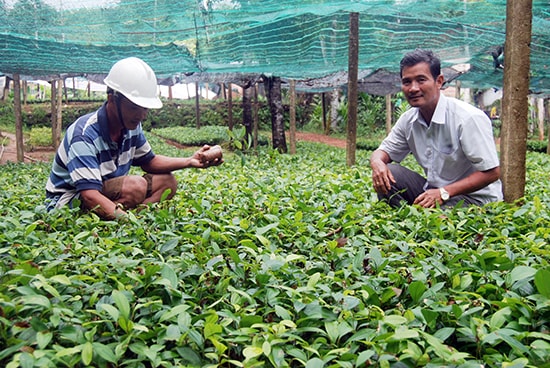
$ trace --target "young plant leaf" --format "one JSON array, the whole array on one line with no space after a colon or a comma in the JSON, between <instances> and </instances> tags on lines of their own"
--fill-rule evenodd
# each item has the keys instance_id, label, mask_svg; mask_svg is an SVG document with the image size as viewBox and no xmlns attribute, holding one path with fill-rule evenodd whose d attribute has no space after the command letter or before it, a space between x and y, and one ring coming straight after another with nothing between
<instances>
[{"instance_id":1,"label":"young plant leaf","mask_svg":"<svg viewBox=\"0 0 550 368\"><path fill-rule=\"evenodd\" d=\"M545 297L550 299L550 270L546 268L543 268L536 271L534 281L538 292Z\"/></svg>"}]
</instances>

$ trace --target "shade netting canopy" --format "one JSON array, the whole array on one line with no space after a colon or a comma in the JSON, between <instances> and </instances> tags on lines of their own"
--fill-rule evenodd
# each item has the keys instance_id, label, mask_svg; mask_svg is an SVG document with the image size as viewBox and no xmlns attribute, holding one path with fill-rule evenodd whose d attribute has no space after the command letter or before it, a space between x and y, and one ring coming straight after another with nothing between
<instances>
[{"instance_id":1,"label":"shade netting canopy","mask_svg":"<svg viewBox=\"0 0 550 368\"><path fill-rule=\"evenodd\" d=\"M506 30L506 0L498 0L189 0L0 0L0 73L28 76L97 75L106 74L114 62L128 56L140 57L150 64L160 79L176 80L197 79L222 82L231 82L263 75L297 79L300 87L321 89L348 82L342 75L348 68L349 13L359 13L359 71L364 83L370 83L381 91L391 91L398 81L399 62L403 54L415 48L430 48L439 55L445 68L466 86L478 88L501 88L503 79L502 54ZM533 0L530 88L533 93L548 93L550 86L550 6L549 0Z\"/></svg>"}]
</instances>

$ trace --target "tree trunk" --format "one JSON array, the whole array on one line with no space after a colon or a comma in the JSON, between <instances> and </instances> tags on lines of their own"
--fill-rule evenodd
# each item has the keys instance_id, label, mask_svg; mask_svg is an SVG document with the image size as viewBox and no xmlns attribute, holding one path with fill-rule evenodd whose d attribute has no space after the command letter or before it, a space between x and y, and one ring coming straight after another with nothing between
<instances>
[{"instance_id":1,"label":"tree trunk","mask_svg":"<svg viewBox=\"0 0 550 368\"><path fill-rule=\"evenodd\" d=\"M253 89L253 85L250 84L252 83L248 83L243 86L242 106L243 112L243 124L245 128L245 132L244 143L249 142L252 136L253 120L252 105Z\"/></svg>"},{"instance_id":2,"label":"tree trunk","mask_svg":"<svg viewBox=\"0 0 550 368\"><path fill-rule=\"evenodd\" d=\"M281 81L280 77L267 77L266 79L269 104L270 108L272 127L272 135L273 147L282 153L286 153L288 149L286 143L282 101L281 92Z\"/></svg>"},{"instance_id":3,"label":"tree trunk","mask_svg":"<svg viewBox=\"0 0 550 368\"><path fill-rule=\"evenodd\" d=\"M290 145L290 154L296 154L296 97L295 84L295 80L290 80L290 91L289 95L290 95L289 105L290 111L289 109L290 117L289 133Z\"/></svg>"},{"instance_id":4,"label":"tree trunk","mask_svg":"<svg viewBox=\"0 0 550 368\"><path fill-rule=\"evenodd\" d=\"M24 162L24 151L23 128L22 115L21 106L21 102L20 79L19 74L13 74L14 90L14 113L15 117L16 139L16 144L17 162Z\"/></svg>"},{"instance_id":5,"label":"tree trunk","mask_svg":"<svg viewBox=\"0 0 550 368\"><path fill-rule=\"evenodd\" d=\"M12 79L6 75L5 79L5 83L3 87L3 91L2 100L6 100L9 94L10 83Z\"/></svg>"},{"instance_id":6,"label":"tree trunk","mask_svg":"<svg viewBox=\"0 0 550 368\"><path fill-rule=\"evenodd\" d=\"M348 115L347 128L346 151L346 160L347 166L354 166L356 157L357 120L358 100L358 62L359 40L358 34L359 26L359 13L350 13L349 37L348 76Z\"/></svg>"},{"instance_id":7,"label":"tree trunk","mask_svg":"<svg viewBox=\"0 0 550 368\"><path fill-rule=\"evenodd\" d=\"M331 115L327 120L327 101L326 94L327 93L323 92L319 95L321 96L322 116L322 127L325 134L328 135L330 134L331 119Z\"/></svg>"},{"instance_id":8,"label":"tree trunk","mask_svg":"<svg viewBox=\"0 0 550 368\"><path fill-rule=\"evenodd\" d=\"M504 74L502 112L501 163L501 173L503 184L504 201L511 203L516 201L524 196L526 168L526 148L528 108L528 102L527 98L529 90L530 51L532 12L532 0L508 0L507 4L506 25L506 38L504 52Z\"/></svg>"}]
</instances>

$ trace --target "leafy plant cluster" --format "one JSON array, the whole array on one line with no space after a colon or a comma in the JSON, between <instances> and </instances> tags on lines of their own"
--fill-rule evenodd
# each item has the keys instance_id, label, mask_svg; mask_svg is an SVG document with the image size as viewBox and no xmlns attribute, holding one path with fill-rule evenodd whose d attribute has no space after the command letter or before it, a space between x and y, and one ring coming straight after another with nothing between
<instances>
[{"instance_id":1,"label":"leafy plant cluster","mask_svg":"<svg viewBox=\"0 0 550 368\"><path fill-rule=\"evenodd\" d=\"M0 167L0 270L0 365L7 367L338 367L472 367L487 366L542 367L550 365L550 289L549 280L550 200L547 176L548 156L529 152L527 194L523 204L496 203L482 208L458 208L446 212L409 207L394 210L376 200L371 183L367 151L358 151L356 168L346 167L344 150L299 141L298 155L283 155L264 146L244 161L228 153L223 165L205 170L191 169L175 173L180 183L175 198L131 213L126 222L100 221L96 216L65 208L47 213L44 206L44 187L49 170L49 164L12 164ZM157 153L188 156L194 149L182 151L153 136L149 137Z\"/></svg>"},{"instance_id":2,"label":"leafy plant cluster","mask_svg":"<svg viewBox=\"0 0 550 368\"><path fill-rule=\"evenodd\" d=\"M200 146L205 144L209 144L213 145L228 141L229 140L228 129L222 126L205 126L199 129L192 127L185 127L180 126L176 127L170 127L158 129L153 129L151 133L178 143L183 145L194 146Z\"/></svg>"},{"instance_id":3,"label":"leafy plant cluster","mask_svg":"<svg viewBox=\"0 0 550 368\"><path fill-rule=\"evenodd\" d=\"M49 101L46 103L30 103L23 108L22 115L23 124L27 129L40 128L46 128L51 127L51 104ZM81 116L96 110L101 106L102 102L88 101L90 102L73 102L72 104L64 105L62 115L62 125L64 129L75 121ZM9 125L14 125L15 117L14 119L13 111L5 117L9 121ZM10 104L14 105L11 101Z\"/></svg>"},{"instance_id":4,"label":"leafy plant cluster","mask_svg":"<svg viewBox=\"0 0 550 368\"><path fill-rule=\"evenodd\" d=\"M150 110L148 117L144 123L145 129L170 127L174 126L195 127L197 124L196 107L195 102L191 101L165 101L162 109L154 110ZM228 126L229 122L229 105L227 101L219 101L200 101L200 113L199 117L201 126L215 125L216 126ZM261 99L257 104L258 127L262 130L271 130L271 116L267 102ZM306 124L309 119L309 113L308 106L303 104L296 104L296 116L297 126L301 127ZM234 100L232 106L232 118L235 125L242 123L243 119L243 114L242 101ZM289 115L289 106L285 103L283 107L284 118L287 123L290 120Z\"/></svg>"},{"instance_id":5,"label":"leafy plant cluster","mask_svg":"<svg viewBox=\"0 0 550 368\"><path fill-rule=\"evenodd\" d=\"M384 96L378 96L360 92L358 96L357 121L357 135L360 137L371 137L376 133L380 132L383 137L385 131L386 119L386 104ZM309 121L303 129L317 131L323 130L323 111L321 98L316 95L314 99L315 104ZM332 129L334 133L345 132L348 118L348 101L343 96L338 106L336 128ZM402 93L398 93L392 98L393 112L393 119L394 123L397 119L409 106L406 100L403 99ZM325 114L329 115L330 111ZM331 103L328 100L327 104Z\"/></svg>"},{"instance_id":6,"label":"leafy plant cluster","mask_svg":"<svg viewBox=\"0 0 550 368\"><path fill-rule=\"evenodd\" d=\"M149 110L148 117L143 122L143 128L147 130L181 126L190 128L197 126L196 106L194 101L163 101L163 108ZM229 126L229 107L227 101L200 101L200 126ZM28 103L22 113L23 124L28 129L46 127L51 126L51 105L49 101L42 103L38 102ZM103 104L104 101L74 101L63 106L62 124L65 129L81 116L96 110ZM13 126L15 120L13 112L13 100L0 102L0 126ZM258 106L258 125L261 130L271 130L271 116L266 101L259 101ZM297 127L305 126L309 118L309 109L307 104L298 104L296 108ZM237 100L232 104L233 120L235 125L242 123L242 102ZM289 106L285 103L284 108L285 121L289 122Z\"/></svg>"},{"instance_id":7,"label":"leafy plant cluster","mask_svg":"<svg viewBox=\"0 0 550 368\"><path fill-rule=\"evenodd\" d=\"M52 129L45 127L40 127L36 128L32 128L30 131L28 141L27 139L27 144L33 147L41 146L44 147L52 146Z\"/></svg>"},{"instance_id":8,"label":"leafy plant cluster","mask_svg":"<svg viewBox=\"0 0 550 368\"><path fill-rule=\"evenodd\" d=\"M240 141L244 138L244 127L240 125L236 125L232 133L227 127L221 126L204 126L199 129L192 127L170 127L151 130L151 133L158 136L185 146L201 146L206 144L211 145L219 144L231 148L231 141L236 139ZM268 145L268 138L263 135L259 135L258 140L260 145Z\"/></svg>"},{"instance_id":9,"label":"leafy plant cluster","mask_svg":"<svg viewBox=\"0 0 550 368\"><path fill-rule=\"evenodd\" d=\"M547 151L548 141L542 141L538 140L528 139L526 143L528 152L529 151L535 152L546 153Z\"/></svg>"}]
</instances>

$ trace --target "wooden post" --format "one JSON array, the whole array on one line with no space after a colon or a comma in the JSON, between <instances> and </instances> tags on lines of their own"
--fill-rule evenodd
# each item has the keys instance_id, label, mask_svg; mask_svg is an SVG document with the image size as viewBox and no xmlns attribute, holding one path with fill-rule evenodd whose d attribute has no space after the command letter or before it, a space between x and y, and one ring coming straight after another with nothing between
<instances>
[{"instance_id":1,"label":"wooden post","mask_svg":"<svg viewBox=\"0 0 550 368\"><path fill-rule=\"evenodd\" d=\"M13 74L14 90L14 113L15 117L16 139L17 162L24 162L24 148L23 131L23 127L21 105L21 97L20 74Z\"/></svg>"},{"instance_id":2,"label":"wooden post","mask_svg":"<svg viewBox=\"0 0 550 368\"><path fill-rule=\"evenodd\" d=\"M328 98L330 102L329 106L329 117L326 132L327 136L333 131L337 131L338 127L338 118L339 116L338 111L340 104L339 98L340 96L340 92L339 88L335 88L328 94Z\"/></svg>"},{"instance_id":3,"label":"wooden post","mask_svg":"<svg viewBox=\"0 0 550 368\"><path fill-rule=\"evenodd\" d=\"M386 107L386 134L389 134L391 130L392 126L392 109L391 94L387 94L385 97Z\"/></svg>"},{"instance_id":4,"label":"wooden post","mask_svg":"<svg viewBox=\"0 0 550 368\"><path fill-rule=\"evenodd\" d=\"M199 129L200 129L201 125L200 118L200 107L199 98L200 94L198 81L196 84L195 82L195 97L196 117L196 128Z\"/></svg>"},{"instance_id":5,"label":"wooden post","mask_svg":"<svg viewBox=\"0 0 550 368\"><path fill-rule=\"evenodd\" d=\"M58 139L56 135L57 133L57 104L56 100L57 94L57 87L56 80L54 79L49 81L51 90L50 97L50 108L51 112L50 117L50 122L52 129L51 134L52 140L52 144L55 146Z\"/></svg>"},{"instance_id":6,"label":"wooden post","mask_svg":"<svg viewBox=\"0 0 550 368\"><path fill-rule=\"evenodd\" d=\"M289 129L290 149L290 154L296 154L296 101L295 80L291 79L290 82L290 99L289 103L290 123Z\"/></svg>"},{"instance_id":7,"label":"wooden post","mask_svg":"<svg viewBox=\"0 0 550 368\"><path fill-rule=\"evenodd\" d=\"M258 94L258 86L256 82L253 87L254 89L254 99L253 120L253 144L254 150L256 150L258 145L258 138L259 118L258 113L259 109Z\"/></svg>"},{"instance_id":8,"label":"wooden post","mask_svg":"<svg viewBox=\"0 0 550 368\"><path fill-rule=\"evenodd\" d=\"M358 72L359 32L359 13L352 12L350 16L349 43L348 76L348 117L347 128L346 151L346 162L348 166L353 166L355 162L357 126L358 92Z\"/></svg>"},{"instance_id":9,"label":"wooden post","mask_svg":"<svg viewBox=\"0 0 550 368\"><path fill-rule=\"evenodd\" d=\"M59 82L58 84L58 88L62 89L61 99L63 96L64 95L66 103L68 104L68 94L65 82L65 78L64 80L63 78L59 80L61 80L61 85ZM62 103L60 101L59 103L60 107ZM74 79L73 81L73 88L74 86Z\"/></svg>"},{"instance_id":10,"label":"wooden post","mask_svg":"<svg viewBox=\"0 0 550 368\"><path fill-rule=\"evenodd\" d=\"M501 175L503 183L504 201L511 203L516 201L524 196L526 171L526 148L528 117L528 102L527 98L529 89L530 50L532 19L532 0L508 0L506 10L506 38L504 50L504 75L502 108L501 159Z\"/></svg>"},{"instance_id":11,"label":"wooden post","mask_svg":"<svg viewBox=\"0 0 550 368\"><path fill-rule=\"evenodd\" d=\"M242 123L245 129L244 143L248 143L252 139L253 131L253 126L254 122L252 102L253 98L253 84L248 81L244 81L242 88Z\"/></svg>"},{"instance_id":12,"label":"wooden post","mask_svg":"<svg viewBox=\"0 0 550 368\"><path fill-rule=\"evenodd\" d=\"M550 154L550 121L549 119L548 126L548 134L547 145L547 149L546 153L549 154ZM547 105L546 115L544 116L550 116L550 100L549 103Z\"/></svg>"},{"instance_id":13,"label":"wooden post","mask_svg":"<svg viewBox=\"0 0 550 368\"><path fill-rule=\"evenodd\" d=\"M64 88L63 87L64 83L64 79L58 79L57 82L56 116L56 130L55 134L56 138L53 142L54 148L57 149L61 143L62 129L62 114L63 92ZM55 81L51 82L55 84Z\"/></svg>"},{"instance_id":14,"label":"wooden post","mask_svg":"<svg viewBox=\"0 0 550 368\"><path fill-rule=\"evenodd\" d=\"M27 82L26 80L22 80L22 93L23 105L27 105L27 91L28 87Z\"/></svg>"},{"instance_id":15,"label":"wooden post","mask_svg":"<svg viewBox=\"0 0 550 368\"><path fill-rule=\"evenodd\" d=\"M326 93L322 91L321 95L322 109L322 127L325 134L328 135L330 134L330 126L332 122L331 121L327 121L327 112Z\"/></svg>"},{"instance_id":16,"label":"wooden post","mask_svg":"<svg viewBox=\"0 0 550 368\"><path fill-rule=\"evenodd\" d=\"M233 113L232 94L232 85L230 82L228 85L228 95L227 93L228 101L228 127L232 132L234 124L233 119Z\"/></svg>"},{"instance_id":17,"label":"wooden post","mask_svg":"<svg viewBox=\"0 0 550 368\"><path fill-rule=\"evenodd\" d=\"M460 99L461 97L461 82L460 80L456 80L455 94L455 98Z\"/></svg>"},{"instance_id":18,"label":"wooden post","mask_svg":"<svg viewBox=\"0 0 550 368\"><path fill-rule=\"evenodd\" d=\"M537 98L537 112L538 132L539 140L544 140L544 117L545 113L544 104L544 99L542 98Z\"/></svg>"}]
</instances>

